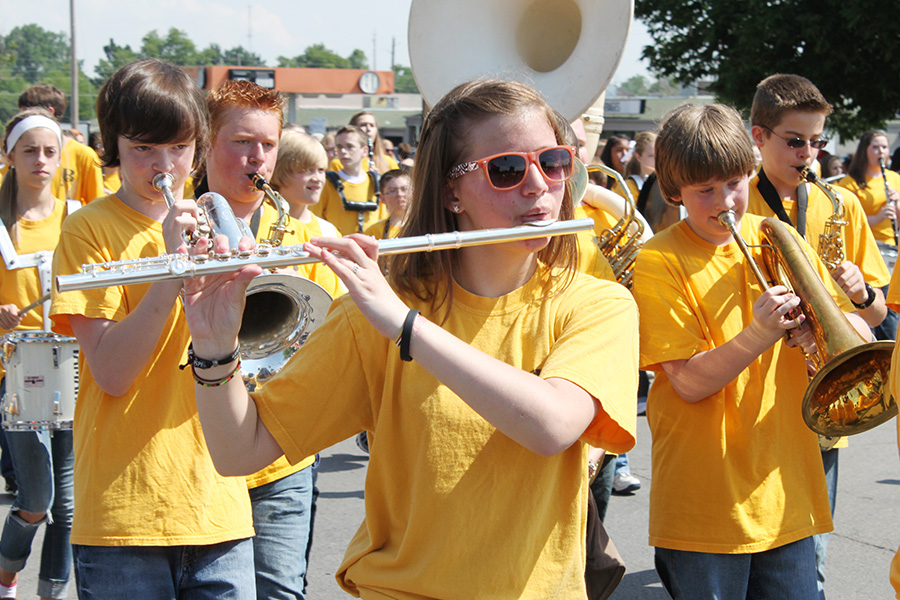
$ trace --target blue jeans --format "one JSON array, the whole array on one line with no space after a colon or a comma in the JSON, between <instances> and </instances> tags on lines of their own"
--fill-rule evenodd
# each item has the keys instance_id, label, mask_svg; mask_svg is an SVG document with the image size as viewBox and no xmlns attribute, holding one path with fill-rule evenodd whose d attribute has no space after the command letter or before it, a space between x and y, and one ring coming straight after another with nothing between
<instances>
[{"instance_id":1,"label":"blue jeans","mask_svg":"<svg viewBox=\"0 0 900 600\"><path fill-rule=\"evenodd\" d=\"M615 475L618 475L623 472L629 474L631 473L629 463L627 452L622 454L619 454L616 458L615 471Z\"/></svg>"},{"instance_id":2,"label":"blue jeans","mask_svg":"<svg viewBox=\"0 0 900 600\"><path fill-rule=\"evenodd\" d=\"M69 544L74 505L73 468L74 462L72 430L53 431L7 431L7 438L18 482L18 494L5 521L0 539L0 568L10 572L20 572L25 566L37 528L47 523L43 544L37 594L42 597L65 598L72 561L71 548ZM36 523L30 523L19 517L18 510L34 513L48 513L47 517Z\"/></svg>"},{"instance_id":3,"label":"blue jeans","mask_svg":"<svg viewBox=\"0 0 900 600\"><path fill-rule=\"evenodd\" d=\"M900 320L900 315L889 308L884 319L879 325L871 329L877 340L895 340L898 327L898 320ZM886 299L889 290L889 286L885 286L881 288Z\"/></svg>"},{"instance_id":4,"label":"blue jeans","mask_svg":"<svg viewBox=\"0 0 900 600\"><path fill-rule=\"evenodd\" d=\"M257 596L260 600L304 599L304 579L307 568L307 550L310 539L314 480L314 468L310 466L276 481L249 490L253 514L253 522L256 533L253 543Z\"/></svg>"},{"instance_id":5,"label":"blue jeans","mask_svg":"<svg viewBox=\"0 0 900 600\"><path fill-rule=\"evenodd\" d=\"M254 579L250 566L252 562L252 543L249 538L210 545L184 546L98 546L74 545L73 550L78 600L244 600L255 597Z\"/></svg>"},{"instance_id":6,"label":"blue jeans","mask_svg":"<svg viewBox=\"0 0 900 600\"><path fill-rule=\"evenodd\" d=\"M831 513L833 517L836 503L836 495L838 479L838 464L839 450L835 448L821 452L825 473L825 477ZM813 535L815 544L816 556L817 582L822 599L824 596L824 590L826 555L830 533Z\"/></svg>"},{"instance_id":7,"label":"blue jeans","mask_svg":"<svg viewBox=\"0 0 900 600\"><path fill-rule=\"evenodd\" d=\"M655 549L656 569L664 586L674 600L815 600L817 596L814 541L809 537L790 544L762 552L746 554L719 554L683 551L660 548Z\"/></svg>"}]
</instances>

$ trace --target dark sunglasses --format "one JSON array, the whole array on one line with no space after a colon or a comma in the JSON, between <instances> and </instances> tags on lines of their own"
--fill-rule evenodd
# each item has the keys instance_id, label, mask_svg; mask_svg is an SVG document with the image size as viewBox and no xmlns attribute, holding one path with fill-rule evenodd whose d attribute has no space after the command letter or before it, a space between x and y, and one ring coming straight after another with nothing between
<instances>
[{"instance_id":1,"label":"dark sunglasses","mask_svg":"<svg viewBox=\"0 0 900 600\"><path fill-rule=\"evenodd\" d=\"M824 139L807 140L799 137L790 138L786 138L778 134L768 127L764 125L760 125L771 133L785 141L788 147L795 149L800 149L805 147L807 143L813 148L819 150L824 149L830 140Z\"/></svg>"},{"instance_id":2,"label":"dark sunglasses","mask_svg":"<svg viewBox=\"0 0 900 600\"><path fill-rule=\"evenodd\" d=\"M529 153L517 152L502 153L478 160L459 164L448 173L448 178L454 180L479 168L484 170L491 186L496 190L511 190L523 184L530 163L537 165L544 178L551 182L565 182L572 176L574 159L574 148L567 146L556 146Z\"/></svg>"}]
</instances>

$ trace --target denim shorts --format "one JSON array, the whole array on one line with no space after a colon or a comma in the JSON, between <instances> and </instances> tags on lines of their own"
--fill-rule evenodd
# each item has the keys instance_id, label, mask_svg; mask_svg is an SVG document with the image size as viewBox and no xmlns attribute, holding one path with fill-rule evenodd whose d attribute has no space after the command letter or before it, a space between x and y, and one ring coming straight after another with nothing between
<instances>
[{"instance_id":1,"label":"denim shorts","mask_svg":"<svg viewBox=\"0 0 900 600\"><path fill-rule=\"evenodd\" d=\"M121 546L115 547L74 545L73 549L77 592L79 600L216 600L243 600L256 598L254 579L252 542L249 538L210 545L194 546Z\"/></svg>"}]
</instances>

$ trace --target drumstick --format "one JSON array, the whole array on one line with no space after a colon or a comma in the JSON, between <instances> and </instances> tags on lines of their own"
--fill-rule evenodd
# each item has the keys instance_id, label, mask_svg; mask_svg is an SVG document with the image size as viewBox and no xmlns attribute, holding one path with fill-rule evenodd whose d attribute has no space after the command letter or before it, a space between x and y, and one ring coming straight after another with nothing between
<instances>
[{"instance_id":1,"label":"drumstick","mask_svg":"<svg viewBox=\"0 0 900 600\"><path fill-rule=\"evenodd\" d=\"M21 317L38 306L40 305L51 297L51 293L48 292L37 300L22 309L18 312L18 316Z\"/></svg>"}]
</instances>

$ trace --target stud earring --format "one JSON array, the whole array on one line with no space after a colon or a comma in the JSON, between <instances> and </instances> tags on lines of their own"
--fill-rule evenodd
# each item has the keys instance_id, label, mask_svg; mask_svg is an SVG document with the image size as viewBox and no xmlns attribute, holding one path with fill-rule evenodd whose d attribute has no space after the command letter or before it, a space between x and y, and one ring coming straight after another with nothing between
<instances>
[{"instance_id":1,"label":"stud earring","mask_svg":"<svg viewBox=\"0 0 900 600\"><path fill-rule=\"evenodd\" d=\"M454 205L452 208L453 212L458 214L459 213L461 209L459 205Z\"/></svg>"}]
</instances>

